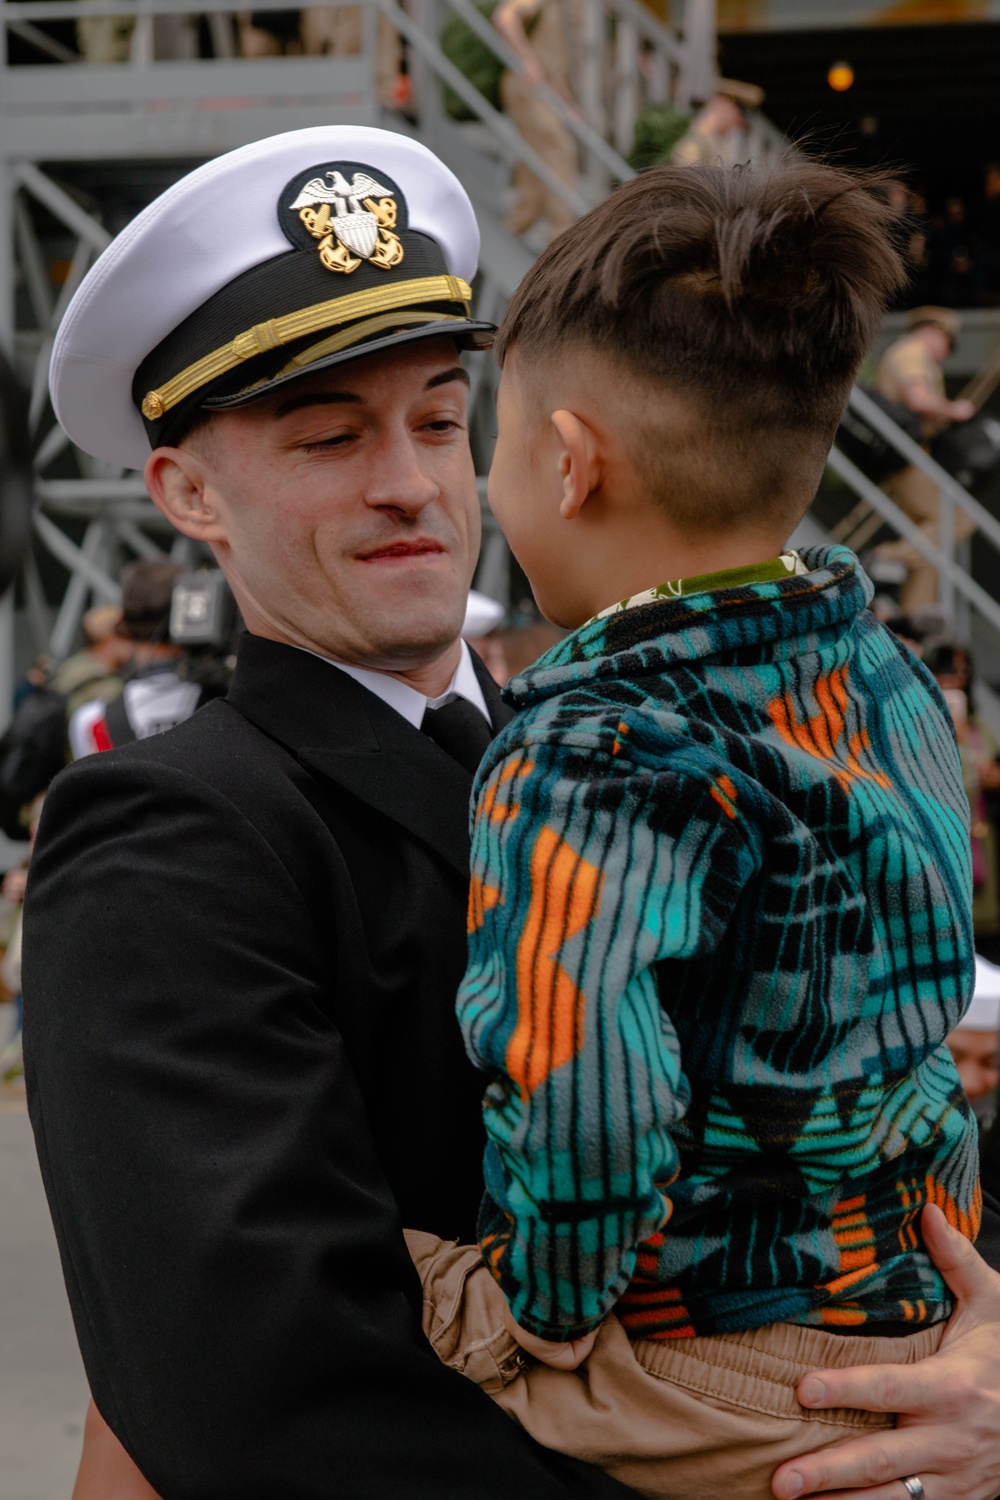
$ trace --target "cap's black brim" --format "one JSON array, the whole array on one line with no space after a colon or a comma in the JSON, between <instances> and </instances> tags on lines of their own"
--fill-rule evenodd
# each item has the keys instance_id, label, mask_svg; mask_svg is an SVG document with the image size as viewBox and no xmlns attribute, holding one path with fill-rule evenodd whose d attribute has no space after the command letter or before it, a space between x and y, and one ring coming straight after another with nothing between
<instances>
[{"instance_id":1,"label":"cap's black brim","mask_svg":"<svg viewBox=\"0 0 1000 1500\"><path fill-rule=\"evenodd\" d=\"M232 409L252 404L291 382L340 364L420 339L447 337L453 339L460 350L488 351L492 346L497 327L492 323L467 320L444 319L440 322L422 323L354 344L297 368L260 382L232 395L211 397L202 402L202 409L211 411Z\"/></svg>"}]
</instances>

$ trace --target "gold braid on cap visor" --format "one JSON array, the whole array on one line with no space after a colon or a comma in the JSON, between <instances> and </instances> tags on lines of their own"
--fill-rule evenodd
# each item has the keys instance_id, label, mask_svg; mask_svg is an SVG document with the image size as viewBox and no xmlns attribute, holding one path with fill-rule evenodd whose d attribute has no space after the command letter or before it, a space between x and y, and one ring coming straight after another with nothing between
<instances>
[{"instance_id":1,"label":"gold braid on cap visor","mask_svg":"<svg viewBox=\"0 0 1000 1500\"><path fill-rule=\"evenodd\" d=\"M250 359L339 322L354 318L362 319L393 309L401 309L415 303L438 300L465 305L467 315L472 288L463 280L448 274L405 281L353 293L314 305L255 326L239 334L230 342L192 364L158 388L147 393L141 405L142 415L153 422L202 387ZM343 347L365 335L365 328L361 327L343 331ZM434 315L436 320L446 321L446 314Z\"/></svg>"}]
</instances>

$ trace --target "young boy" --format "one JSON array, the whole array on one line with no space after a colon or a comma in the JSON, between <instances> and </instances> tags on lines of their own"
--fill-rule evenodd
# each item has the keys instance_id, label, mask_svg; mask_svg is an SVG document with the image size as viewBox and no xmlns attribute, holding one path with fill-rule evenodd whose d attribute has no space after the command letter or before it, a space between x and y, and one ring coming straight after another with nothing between
<instances>
[{"instance_id":1,"label":"young boy","mask_svg":"<svg viewBox=\"0 0 1000 1500\"><path fill-rule=\"evenodd\" d=\"M573 632L508 688L519 714L488 751L476 786L469 964L458 1007L469 1052L489 1076L481 1254L411 1235L427 1298L426 1327L441 1356L476 1379L541 1442L600 1464L646 1496L765 1498L777 1463L890 1418L803 1410L795 1384L810 1368L918 1360L939 1345L949 1297L919 1238L919 1212L930 1201L971 1238L980 1220L975 1127L944 1041L968 1004L972 977L968 811L949 713L928 673L866 610L873 593L854 556L842 547L784 550L813 497L854 376L901 275L886 207L864 181L824 165L797 163L774 172L668 167L643 174L558 238L519 285L500 331L499 435L489 498L546 616ZM491 1275L503 1290L526 1361L506 1334Z\"/></svg>"}]
</instances>

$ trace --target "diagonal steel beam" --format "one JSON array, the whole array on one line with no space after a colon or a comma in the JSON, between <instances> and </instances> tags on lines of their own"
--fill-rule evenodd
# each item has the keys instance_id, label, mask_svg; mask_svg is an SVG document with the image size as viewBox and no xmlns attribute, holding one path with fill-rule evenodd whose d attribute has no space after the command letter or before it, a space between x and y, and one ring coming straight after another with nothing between
<instances>
[{"instance_id":1,"label":"diagonal steel beam","mask_svg":"<svg viewBox=\"0 0 1000 1500\"><path fill-rule=\"evenodd\" d=\"M15 164L13 170L16 180L63 223L98 251L103 251L111 242L112 236L67 193L50 178L31 163L21 161Z\"/></svg>"},{"instance_id":2,"label":"diagonal steel beam","mask_svg":"<svg viewBox=\"0 0 1000 1500\"><path fill-rule=\"evenodd\" d=\"M911 543L991 624L1000 630L1000 605L961 566L930 541L923 531L877 486L869 479L842 453L834 446L828 457L828 464L853 490L879 512L898 534Z\"/></svg>"},{"instance_id":3,"label":"diagonal steel beam","mask_svg":"<svg viewBox=\"0 0 1000 1500\"><path fill-rule=\"evenodd\" d=\"M946 492L958 507L974 521L978 529L1000 550L1000 522L916 442L900 429L884 411L863 391L855 386L849 399L849 405L909 463L919 468L942 490Z\"/></svg>"},{"instance_id":4,"label":"diagonal steel beam","mask_svg":"<svg viewBox=\"0 0 1000 1500\"><path fill-rule=\"evenodd\" d=\"M103 538L103 524L95 521L88 530L86 541L92 542L90 547L80 548L53 522L41 512L36 512L33 518L33 524L37 533L47 548L71 573L85 582L104 603L120 603L121 591L119 586L104 569L99 567L90 554ZM102 534L92 540L93 529L99 526Z\"/></svg>"}]
</instances>

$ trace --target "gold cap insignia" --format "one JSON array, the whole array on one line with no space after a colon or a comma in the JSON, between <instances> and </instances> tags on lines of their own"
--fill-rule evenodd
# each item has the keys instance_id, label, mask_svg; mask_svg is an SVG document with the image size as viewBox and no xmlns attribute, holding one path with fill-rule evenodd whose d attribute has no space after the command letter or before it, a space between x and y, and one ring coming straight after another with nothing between
<instances>
[{"instance_id":1,"label":"gold cap insignia","mask_svg":"<svg viewBox=\"0 0 1000 1500\"><path fill-rule=\"evenodd\" d=\"M286 216L296 215L307 234L316 241L320 260L327 270L350 274L364 262L388 270L400 264L404 257L404 245L396 232L399 216L399 190L393 185L385 185L363 168L352 170L356 164L340 164L312 177L299 188L283 207L282 221L287 234L291 230Z\"/></svg>"}]
</instances>

